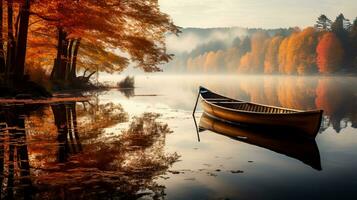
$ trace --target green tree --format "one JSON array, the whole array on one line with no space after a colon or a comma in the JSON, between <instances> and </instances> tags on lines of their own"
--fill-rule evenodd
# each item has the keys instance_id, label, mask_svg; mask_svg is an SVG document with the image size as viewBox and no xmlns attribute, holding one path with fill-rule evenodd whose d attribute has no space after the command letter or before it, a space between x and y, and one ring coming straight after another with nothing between
<instances>
[{"instance_id":1,"label":"green tree","mask_svg":"<svg viewBox=\"0 0 357 200\"><path fill-rule=\"evenodd\" d=\"M354 67L354 71L357 71L357 17L356 17L351 27L350 32L350 42L352 50L352 63Z\"/></svg>"},{"instance_id":2,"label":"green tree","mask_svg":"<svg viewBox=\"0 0 357 200\"><path fill-rule=\"evenodd\" d=\"M245 54L250 51L251 51L251 41L249 37L245 37L240 44L240 47L239 47L243 56Z\"/></svg>"},{"instance_id":3,"label":"green tree","mask_svg":"<svg viewBox=\"0 0 357 200\"><path fill-rule=\"evenodd\" d=\"M337 16L335 20L332 24L331 27L331 31L335 33L337 37L341 40L342 44L348 37L348 30L350 29L351 25L348 19L346 19L342 13L341 14Z\"/></svg>"},{"instance_id":4,"label":"green tree","mask_svg":"<svg viewBox=\"0 0 357 200\"><path fill-rule=\"evenodd\" d=\"M317 28L319 30L323 31L327 31L331 30L332 21L325 15L323 14L319 16L317 22L316 20L315 28Z\"/></svg>"},{"instance_id":5,"label":"green tree","mask_svg":"<svg viewBox=\"0 0 357 200\"><path fill-rule=\"evenodd\" d=\"M338 31L343 29L344 30L348 30L351 26L350 20L344 17L344 16L342 13L338 15L335 20L332 24L331 27L332 31Z\"/></svg>"},{"instance_id":6,"label":"green tree","mask_svg":"<svg viewBox=\"0 0 357 200\"><path fill-rule=\"evenodd\" d=\"M351 24L348 18L347 20L342 13L341 14L337 16L331 27L332 32L335 33L335 34L341 43L344 51L345 59L342 63L343 66L347 67L351 66L351 60L353 52L353 48L352 50L351 45L349 42L349 31L351 28Z\"/></svg>"}]
</instances>

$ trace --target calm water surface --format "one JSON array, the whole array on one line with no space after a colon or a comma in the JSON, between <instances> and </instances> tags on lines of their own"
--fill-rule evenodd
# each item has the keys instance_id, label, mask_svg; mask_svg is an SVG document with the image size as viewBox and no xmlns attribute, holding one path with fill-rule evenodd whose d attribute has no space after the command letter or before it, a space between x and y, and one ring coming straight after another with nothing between
<instances>
[{"instance_id":1,"label":"calm water surface","mask_svg":"<svg viewBox=\"0 0 357 200\"><path fill-rule=\"evenodd\" d=\"M120 91L115 89L108 91L94 94L89 102L69 102L57 104L36 106L0 105L0 144L1 198L65 199L107 199L111 197L136 199L316 199L357 198L357 79L346 77L339 78L243 76L137 76L135 90ZM268 147L268 144L256 144L230 138L207 130L200 133L198 139L192 113L199 84L228 96L261 103L298 109L323 109L325 114L320 132L312 144L312 151L304 144L302 148L298 141L279 151ZM121 77L101 77L105 81L118 81ZM196 114L196 120L199 125L202 112L200 107ZM296 157L294 153L301 151L311 155Z\"/></svg>"}]
</instances>

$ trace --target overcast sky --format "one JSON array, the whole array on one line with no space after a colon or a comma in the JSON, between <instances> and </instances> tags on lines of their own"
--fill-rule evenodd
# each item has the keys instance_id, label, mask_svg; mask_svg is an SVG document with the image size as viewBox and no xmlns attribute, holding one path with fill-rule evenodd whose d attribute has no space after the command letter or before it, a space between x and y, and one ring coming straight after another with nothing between
<instances>
[{"instance_id":1,"label":"overcast sky","mask_svg":"<svg viewBox=\"0 0 357 200\"><path fill-rule=\"evenodd\" d=\"M318 16L322 13L326 14L330 19L334 19L339 13L343 13L345 16L353 21L357 15L357 0L159 0L162 11L170 15L178 26L185 27L227 27L234 26L249 27L253 28L258 27L266 28L289 27L297 26L302 27L310 26L314 24Z\"/></svg>"}]
</instances>

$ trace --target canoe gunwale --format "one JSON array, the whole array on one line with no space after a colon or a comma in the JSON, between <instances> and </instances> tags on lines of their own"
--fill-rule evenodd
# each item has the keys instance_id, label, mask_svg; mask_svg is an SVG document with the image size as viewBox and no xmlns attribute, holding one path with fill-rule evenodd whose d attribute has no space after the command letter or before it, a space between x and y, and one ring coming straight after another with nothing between
<instances>
[{"instance_id":1,"label":"canoe gunwale","mask_svg":"<svg viewBox=\"0 0 357 200\"><path fill-rule=\"evenodd\" d=\"M233 99L229 98L211 91L203 87L200 87L200 95L201 99L211 106L218 107L225 110L236 112L248 113L266 115L294 115L313 114L321 113L324 111L320 110L310 110L306 111L294 109L286 108L275 106L266 105L253 102L249 102ZM249 111L238 109L230 108L222 106L215 104L218 102L213 103L208 100L204 97L202 95L201 89L202 91L203 89L211 93L216 94L220 96L224 97L228 100L232 100L235 101L231 103L233 103L237 102L242 103L261 106L271 108L281 109L284 110L291 111L294 113L275 113L263 112Z\"/></svg>"}]
</instances>

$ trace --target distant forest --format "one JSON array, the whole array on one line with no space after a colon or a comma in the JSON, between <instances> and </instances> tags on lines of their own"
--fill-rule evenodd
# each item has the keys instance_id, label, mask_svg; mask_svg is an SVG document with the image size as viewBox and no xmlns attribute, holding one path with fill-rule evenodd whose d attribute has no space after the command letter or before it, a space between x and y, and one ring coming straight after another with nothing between
<instances>
[{"instance_id":1,"label":"distant forest","mask_svg":"<svg viewBox=\"0 0 357 200\"><path fill-rule=\"evenodd\" d=\"M237 34L227 44L227 39L218 36L211 40L199 44L194 48L184 51L178 51L172 50L176 56L174 60L168 66L168 71L200 73L204 72L209 73L233 73L254 73L277 74L299 75L316 74L357 74L357 18L352 22L341 14L333 21L324 15L319 16L314 26L303 29L297 28L264 30L266 29L251 29L237 28L233 31L234 28L200 29L183 29L184 38L190 36L195 35L203 40L210 35L216 35L220 33L228 33L229 37L236 32ZM169 49L175 46L168 41Z\"/></svg>"}]
</instances>

